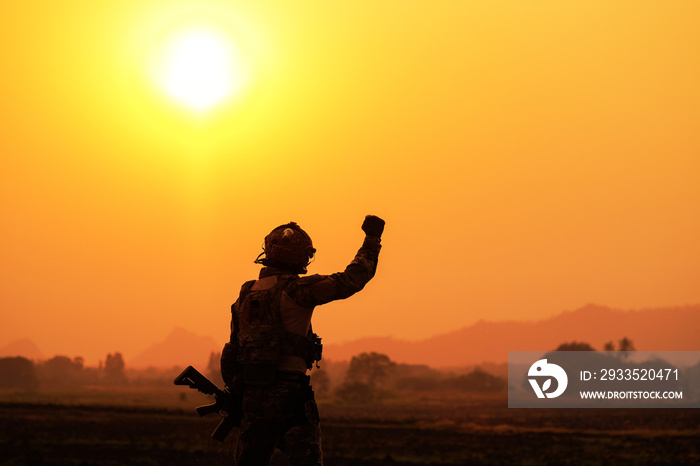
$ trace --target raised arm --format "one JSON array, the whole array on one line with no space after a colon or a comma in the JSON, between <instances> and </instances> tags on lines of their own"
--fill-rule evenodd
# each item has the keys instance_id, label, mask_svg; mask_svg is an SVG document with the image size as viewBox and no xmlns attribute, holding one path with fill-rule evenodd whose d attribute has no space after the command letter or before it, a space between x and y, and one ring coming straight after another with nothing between
<instances>
[{"instance_id":1,"label":"raised arm","mask_svg":"<svg viewBox=\"0 0 700 466\"><path fill-rule=\"evenodd\" d=\"M336 273L329 275L314 275L299 279L287 292L288 296L296 303L301 306L310 307L327 303L334 300L344 299L363 289L366 284L374 277L377 267L378 257L381 247L380 241L384 226L384 221L378 217L369 215L365 219L362 228L366 235L362 245L354 258L343 272Z\"/></svg>"}]
</instances>

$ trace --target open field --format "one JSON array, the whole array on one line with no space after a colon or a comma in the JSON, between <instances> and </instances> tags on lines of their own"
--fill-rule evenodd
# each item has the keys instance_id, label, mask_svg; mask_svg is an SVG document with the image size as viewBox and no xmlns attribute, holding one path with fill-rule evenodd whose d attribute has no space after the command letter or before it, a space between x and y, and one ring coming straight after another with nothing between
<instances>
[{"instance_id":1,"label":"open field","mask_svg":"<svg viewBox=\"0 0 700 466\"><path fill-rule=\"evenodd\" d=\"M342 405L329 400L320 400L325 464L333 465L568 464L700 464L700 409L621 409L575 410L507 409L504 395L471 397L453 394L442 398L402 397L371 405ZM0 393L0 465L115 465L130 464L153 465L231 465L236 431L222 444L208 437L218 422L218 417L200 418L194 411L195 406L208 402L207 398L191 391L160 389L133 389L119 392L91 391L76 393ZM274 464L286 464L280 457Z\"/></svg>"}]
</instances>

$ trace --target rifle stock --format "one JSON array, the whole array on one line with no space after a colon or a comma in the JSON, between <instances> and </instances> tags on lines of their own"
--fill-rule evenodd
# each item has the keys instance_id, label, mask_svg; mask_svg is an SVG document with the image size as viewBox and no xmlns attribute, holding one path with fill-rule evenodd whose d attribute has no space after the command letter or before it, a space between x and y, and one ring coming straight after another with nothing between
<instances>
[{"instance_id":1,"label":"rifle stock","mask_svg":"<svg viewBox=\"0 0 700 466\"><path fill-rule=\"evenodd\" d=\"M176 385L186 385L203 393L211 395L218 395L223 392L203 375L196 370L193 366L188 366L179 376L175 378L174 383Z\"/></svg>"}]
</instances>

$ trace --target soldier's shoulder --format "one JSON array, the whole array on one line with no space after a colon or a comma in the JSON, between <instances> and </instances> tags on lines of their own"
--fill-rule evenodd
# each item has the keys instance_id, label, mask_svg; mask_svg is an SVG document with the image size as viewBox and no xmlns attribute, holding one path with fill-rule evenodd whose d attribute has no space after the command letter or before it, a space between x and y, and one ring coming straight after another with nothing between
<instances>
[{"instance_id":1,"label":"soldier's shoulder","mask_svg":"<svg viewBox=\"0 0 700 466\"><path fill-rule=\"evenodd\" d=\"M243 283L243 285L241 287L241 293L242 293L249 290L253 285L256 281L257 280L250 280Z\"/></svg>"},{"instance_id":2,"label":"soldier's shoulder","mask_svg":"<svg viewBox=\"0 0 700 466\"><path fill-rule=\"evenodd\" d=\"M296 286L307 286L321 281L328 277L326 275L315 274L307 276L301 277L295 281Z\"/></svg>"}]
</instances>

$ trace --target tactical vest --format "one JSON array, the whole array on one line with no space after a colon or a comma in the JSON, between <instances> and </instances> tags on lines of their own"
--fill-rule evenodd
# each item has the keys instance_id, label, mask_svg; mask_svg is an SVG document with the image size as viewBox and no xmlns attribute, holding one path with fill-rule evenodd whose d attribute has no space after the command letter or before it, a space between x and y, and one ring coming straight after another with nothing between
<instances>
[{"instance_id":1,"label":"tactical vest","mask_svg":"<svg viewBox=\"0 0 700 466\"><path fill-rule=\"evenodd\" d=\"M251 290L255 280L247 282L243 285L236 310L238 319L237 350L237 360L243 370L244 381L248 383L268 383L274 382L281 355L300 356L306 363L308 368L321 359L322 341L312 330L310 325L306 337L284 329L280 308L281 297L286 287L297 277L289 276L279 276L276 284L271 288L263 290Z\"/></svg>"}]
</instances>

